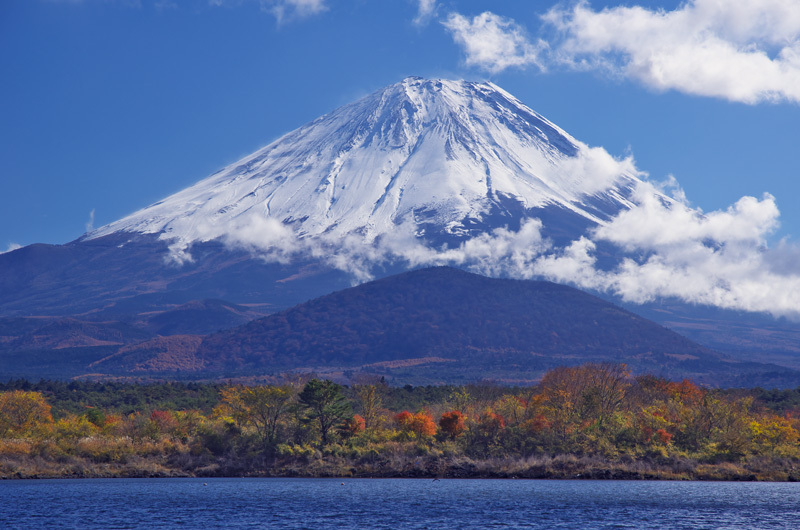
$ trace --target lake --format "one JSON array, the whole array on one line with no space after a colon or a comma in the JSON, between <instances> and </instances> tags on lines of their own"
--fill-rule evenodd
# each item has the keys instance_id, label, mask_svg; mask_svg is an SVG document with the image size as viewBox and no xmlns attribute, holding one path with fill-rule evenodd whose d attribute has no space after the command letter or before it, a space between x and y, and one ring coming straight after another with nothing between
<instances>
[{"instance_id":1,"label":"lake","mask_svg":"<svg viewBox=\"0 0 800 530\"><path fill-rule=\"evenodd\" d=\"M0 481L0 528L38 529L67 528L297 528L320 529L400 528L439 529L517 528L750 529L796 529L800 523L800 483L663 482L605 481L368 479L105 479Z\"/></svg>"}]
</instances>

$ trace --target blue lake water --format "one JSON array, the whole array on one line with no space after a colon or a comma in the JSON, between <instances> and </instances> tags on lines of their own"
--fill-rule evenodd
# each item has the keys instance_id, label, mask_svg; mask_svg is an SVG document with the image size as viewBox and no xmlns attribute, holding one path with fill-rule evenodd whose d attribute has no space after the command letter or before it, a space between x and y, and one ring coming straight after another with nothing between
<instances>
[{"instance_id":1,"label":"blue lake water","mask_svg":"<svg viewBox=\"0 0 800 530\"><path fill-rule=\"evenodd\" d=\"M800 483L647 482L619 481L469 480L379 479L94 479L90 480L37 480L0 482L0 528L38 529L65 528L300 528L316 529L405 528L433 529L524 528L737 529L800 529Z\"/></svg>"}]
</instances>

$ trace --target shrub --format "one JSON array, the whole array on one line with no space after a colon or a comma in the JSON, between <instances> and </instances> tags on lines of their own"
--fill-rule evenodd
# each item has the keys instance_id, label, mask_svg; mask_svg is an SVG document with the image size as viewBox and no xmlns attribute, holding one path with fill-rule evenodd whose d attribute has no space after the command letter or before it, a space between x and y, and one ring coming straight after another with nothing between
<instances>
[{"instance_id":1,"label":"shrub","mask_svg":"<svg viewBox=\"0 0 800 530\"><path fill-rule=\"evenodd\" d=\"M460 411L455 410L453 411L447 412L442 415L439 422L439 426L444 433L452 440L463 434L466 429L466 423L465 425L466 418Z\"/></svg>"}]
</instances>

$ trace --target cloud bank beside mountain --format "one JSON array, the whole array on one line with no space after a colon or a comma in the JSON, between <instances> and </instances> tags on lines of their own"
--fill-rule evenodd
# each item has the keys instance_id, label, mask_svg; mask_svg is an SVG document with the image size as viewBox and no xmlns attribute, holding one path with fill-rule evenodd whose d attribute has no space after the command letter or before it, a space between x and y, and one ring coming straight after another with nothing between
<instances>
[{"instance_id":1,"label":"cloud bank beside mountain","mask_svg":"<svg viewBox=\"0 0 800 530\"><path fill-rule=\"evenodd\" d=\"M369 244L360 235L299 237L289 226L254 214L242 217L236 229L223 235L215 234L213 226L206 227L208 240L219 237L232 248L247 250L267 261L286 263L299 256L319 259L332 267L351 273L357 281L369 280L375 267L400 260L412 266L453 265L493 276L508 276L516 278L543 278L618 295L625 301L642 303L665 297L673 297L687 302L731 309L761 312L800 319L800 275L792 265L800 254L798 246L783 240L771 248L767 242L779 223L779 210L772 196L744 197L725 210L704 212L679 201L665 203L660 187L645 181L635 192L635 206L563 247L557 247L542 234L544 226L540 219L530 218L517 231L501 227L466 240L456 247L431 247L415 235L415 225L407 222ZM608 242L623 250L626 257L610 270L598 265L597 246ZM190 259L191 247L177 240L171 248L177 261Z\"/></svg>"}]
</instances>

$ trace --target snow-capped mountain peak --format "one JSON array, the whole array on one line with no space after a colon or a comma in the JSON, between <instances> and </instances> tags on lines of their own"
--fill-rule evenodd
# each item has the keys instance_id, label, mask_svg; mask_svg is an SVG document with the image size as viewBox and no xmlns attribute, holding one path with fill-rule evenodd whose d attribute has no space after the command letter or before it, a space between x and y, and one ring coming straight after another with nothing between
<instances>
[{"instance_id":1,"label":"snow-capped mountain peak","mask_svg":"<svg viewBox=\"0 0 800 530\"><path fill-rule=\"evenodd\" d=\"M457 237L492 227L487 219L498 212L508 212L510 203L519 212L555 207L599 225L629 205L629 195L639 178L630 160L617 161L601 149L589 148L494 84L443 80L429 80L413 77L387 87L317 119L188 188L84 236L91 239L119 232L156 234L188 244L224 237L238 230L290 227L298 237L362 235L368 242L395 229L398 224L411 223L419 228L417 234L438 232Z\"/></svg>"}]
</instances>

